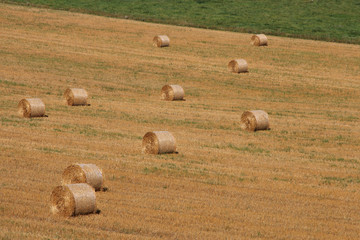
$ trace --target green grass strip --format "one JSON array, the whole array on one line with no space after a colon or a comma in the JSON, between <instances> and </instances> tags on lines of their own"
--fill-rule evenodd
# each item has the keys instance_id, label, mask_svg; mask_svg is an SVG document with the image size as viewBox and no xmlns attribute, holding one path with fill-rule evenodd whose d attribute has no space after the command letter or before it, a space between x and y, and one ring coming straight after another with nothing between
<instances>
[{"instance_id":1,"label":"green grass strip","mask_svg":"<svg viewBox=\"0 0 360 240\"><path fill-rule=\"evenodd\" d=\"M236 32L259 33L282 36L310 39L360 44L360 0L354 0L239 0L231 0L225 1L213 0L116 0L19 0L0 0L1 2L57 9L123 18L127 16L131 19L168 24L234 31Z\"/></svg>"}]
</instances>

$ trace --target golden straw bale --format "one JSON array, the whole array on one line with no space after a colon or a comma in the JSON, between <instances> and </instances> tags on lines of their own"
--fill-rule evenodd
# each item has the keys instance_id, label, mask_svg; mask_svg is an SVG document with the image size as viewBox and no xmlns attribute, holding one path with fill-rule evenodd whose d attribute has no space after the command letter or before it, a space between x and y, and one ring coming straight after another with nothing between
<instances>
[{"instance_id":1,"label":"golden straw bale","mask_svg":"<svg viewBox=\"0 0 360 240\"><path fill-rule=\"evenodd\" d=\"M74 164L69 166L64 170L64 171L62 175L62 183L63 185L76 183L86 183L93 187L96 191L102 190L101 189L103 185L103 174L101 169L99 168L94 164Z\"/></svg>"},{"instance_id":2,"label":"golden straw bale","mask_svg":"<svg viewBox=\"0 0 360 240\"><path fill-rule=\"evenodd\" d=\"M170 43L170 40L168 36L164 35L158 35L153 38L153 45L159 47L168 47Z\"/></svg>"},{"instance_id":3,"label":"golden straw bale","mask_svg":"<svg viewBox=\"0 0 360 240\"><path fill-rule=\"evenodd\" d=\"M94 189L89 185L85 183L78 183L76 184L70 184L56 187L53 191L50 198L51 210L52 213L58 215L68 217L83 214L88 214L96 212L96 197Z\"/></svg>"},{"instance_id":4,"label":"golden straw bale","mask_svg":"<svg viewBox=\"0 0 360 240\"><path fill-rule=\"evenodd\" d=\"M174 137L170 132L166 131L155 131L151 132L148 132L144 135L142 145L142 151L147 154L155 154L170 153L174 153L176 150L176 142Z\"/></svg>"},{"instance_id":5,"label":"golden straw bale","mask_svg":"<svg viewBox=\"0 0 360 240\"><path fill-rule=\"evenodd\" d=\"M235 73L239 73L248 72L248 65L246 61L247 60L241 59L237 59L230 61L228 64L228 70Z\"/></svg>"},{"instance_id":6,"label":"golden straw bale","mask_svg":"<svg viewBox=\"0 0 360 240\"><path fill-rule=\"evenodd\" d=\"M88 94L86 90L79 88L67 88L64 93L64 96L68 105L70 106L74 106L87 105Z\"/></svg>"},{"instance_id":7,"label":"golden straw bale","mask_svg":"<svg viewBox=\"0 0 360 240\"><path fill-rule=\"evenodd\" d=\"M162 87L161 94L161 99L164 100L170 101L177 100L183 100L185 94L184 90L181 86L177 85L166 85Z\"/></svg>"},{"instance_id":8,"label":"golden straw bale","mask_svg":"<svg viewBox=\"0 0 360 240\"><path fill-rule=\"evenodd\" d=\"M241 128L245 130L252 131L262 130L266 130L270 129L269 124L269 119L268 115L265 111L261 110L254 110L252 111L246 111L242 114L241 119Z\"/></svg>"},{"instance_id":9,"label":"golden straw bale","mask_svg":"<svg viewBox=\"0 0 360 240\"><path fill-rule=\"evenodd\" d=\"M268 41L267 37L263 34L256 34L258 35L253 35L251 38L251 44L255 46L266 46L268 45Z\"/></svg>"},{"instance_id":10,"label":"golden straw bale","mask_svg":"<svg viewBox=\"0 0 360 240\"><path fill-rule=\"evenodd\" d=\"M29 118L32 117L43 117L45 114L45 105L41 99L37 98L27 98L21 100L18 105L18 112L20 116Z\"/></svg>"}]
</instances>

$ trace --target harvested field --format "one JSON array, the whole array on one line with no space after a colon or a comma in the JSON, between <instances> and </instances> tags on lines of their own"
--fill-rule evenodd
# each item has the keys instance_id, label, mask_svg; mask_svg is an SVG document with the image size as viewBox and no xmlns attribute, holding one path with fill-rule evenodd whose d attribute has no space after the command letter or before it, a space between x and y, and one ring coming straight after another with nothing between
<instances>
[{"instance_id":1,"label":"harvested field","mask_svg":"<svg viewBox=\"0 0 360 240\"><path fill-rule=\"evenodd\" d=\"M250 34L244 34L153 24L73 13L0 4L0 89L1 95L0 160L0 236L4 239L148 239L267 239L357 239L360 233L360 108L360 46L268 36L269 46L256 48L249 44ZM108 192L96 192L96 205L101 213L68 218L53 217L50 211L50 196L53 189L61 183L63 169L74 163L93 163L104 171ZM169 131L176 137L177 154L147 155L142 153L142 138L146 132L159 129ZM240 127L241 114L246 110L262 109L269 114L271 131L243 132ZM47 118L20 118L16 108L19 100L29 96L40 97L45 104ZM64 88L79 86L87 90L91 106L69 107L64 102ZM159 90L164 84L177 83L186 89L186 101L161 101ZM239 58L247 59L250 71L245 74L233 74L227 71L227 62ZM171 39L171 48L155 48L151 42L156 33L166 33Z\"/></svg>"}]
</instances>

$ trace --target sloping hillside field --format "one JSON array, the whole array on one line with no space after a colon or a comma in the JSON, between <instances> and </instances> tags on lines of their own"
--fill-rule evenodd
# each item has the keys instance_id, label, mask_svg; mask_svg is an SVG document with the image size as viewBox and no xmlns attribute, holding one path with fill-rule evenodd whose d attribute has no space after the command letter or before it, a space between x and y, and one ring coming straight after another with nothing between
<instances>
[{"instance_id":1,"label":"sloping hillside field","mask_svg":"<svg viewBox=\"0 0 360 240\"><path fill-rule=\"evenodd\" d=\"M269 47L256 47L249 44L251 35L153 24L73 13L0 4L0 103L1 109L0 152L0 236L4 239L136 239L140 238L189 239L358 239L360 231L360 46L268 36ZM66 218L53 216L50 211L50 196L53 189L60 184L64 169L74 163L92 163L102 168L108 192L96 192L97 207L101 213ZM176 137L178 154L146 155L141 152L142 139L147 131L167 130ZM271 130L253 132L243 131L240 127L240 117L245 110L264 109L269 115ZM46 105L46 118L22 118L18 116L17 105L24 97L40 97ZM69 107L64 103L63 93L69 86L87 89L90 106ZM178 84L184 88L186 101L160 101L160 91L164 84ZM234 74L227 70L228 61L239 58L247 59L249 73ZM160 48L152 46L152 38L158 34L167 34L170 38L170 47Z\"/></svg>"}]
</instances>

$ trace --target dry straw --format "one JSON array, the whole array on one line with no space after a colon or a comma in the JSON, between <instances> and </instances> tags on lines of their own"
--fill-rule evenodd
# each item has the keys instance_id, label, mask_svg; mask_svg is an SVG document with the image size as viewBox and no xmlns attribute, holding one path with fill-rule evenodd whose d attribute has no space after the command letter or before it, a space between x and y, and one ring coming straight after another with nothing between
<instances>
[{"instance_id":1,"label":"dry straw","mask_svg":"<svg viewBox=\"0 0 360 240\"><path fill-rule=\"evenodd\" d=\"M102 170L99 168L94 164L75 164L67 167L64 171L62 175L62 184L64 185L68 184L81 183L86 183L93 187L96 191L98 191L102 189L103 183L103 177Z\"/></svg>"},{"instance_id":2,"label":"dry straw","mask_svg":"<svg viewBox=\"0 0 360 240\"><path fill-rule=\"evenodd\" d=\"M87 105L87 101L88 95L86 90L78 88L69 88L65 90L64 95L65 98L68 105L70 106L74 106Z\"/></svg>"},{"instance_id":3,"label":"dry straw","mask_svg":"<svg viewBox=\"0 0 360 240\"><path fill-rule=\"evenodd\" d=\"M88 214L96 212L96 197L94 189L89 185L85 183L78 183L76 184L70 184L56 187L53 191L50 198L51 210L52 213L58 215L68 217L83 214Z\"/></svg>"},{"instance_id":4,"label":"dry straw","mask_svg":"<svg viewBox=\"0 0 360 240\"><path fill-rule=\"evenodd\" d=\"M174 153L176 150L176 142L174 137L170 132L166 131L154 131L152 132L148 132L144 135L142 145L142 150L144 153L151 154Z\"/></svg>"},{"instance_id":5,"label":"dry straw","mask_svg":"<svg viewBox=\"0 0 360 240\"><path fill-rule=\"evenodd\" d=\"M242 114L241 119L241 128L245 130L252 131L262 130L266 130L270 129L269 126L269 119L268 115L265 111L261 110L254 110L252 111L246 111Z\"/></svg>"},{"instance_id":6,"label":"dry straw","mask_svg":"<svg viewBox=\"0 0 360 240\"><path fill-rule=\"evenodd\" d=\"M228 70L232 72L237 73L248 72L248 65L246 61L247 60L241 59L237 59L230 61L228 64Z\"/></svg>"},{"instance_id":7,"label":"dry straw","mask_svg":"<svg viewBox=\"0 0 360 240\"><path fill-rule=\"evenodd\" d=\"M153 45L159 47L168 47L170 43L170 40L168 36L164 35L158 35L153 38Z\"/></svg>"},{"instance_id":8,"label":"dry straw","mask_svg":"<svg viewBox=\"0 0 360 240\"><path fill-rule=\"evenodd\" d=\"M170 101L177 100L183 100L185 94L184 90L181 86L177 85L166 85L162 87L161 94L161 99L164 100Z\"/></svg>"},{"instance_id":9,"label":"dry straw","mask_svg":"<svg viewBox=\"0 0 360 240\"><path fill-rule=\"evenodd\" d=\"M41 99L37 98L27 98L21 100L18 105L18 112L20 116L31 118L29 117L43 117L45 114L45 105Z\"/></svg>"},{"instance_id":10,"label":"dry straw","mask_svg":"<svg viewBox=\"0 0 360 240\"><path fill-rule=\"evenodd\" d=\"M258 35L253 35L251 38L251 44L255 46L266 46L268 45L268 41L267 37L263 34L256 34Z\"/></svg>"}]
</instances>

